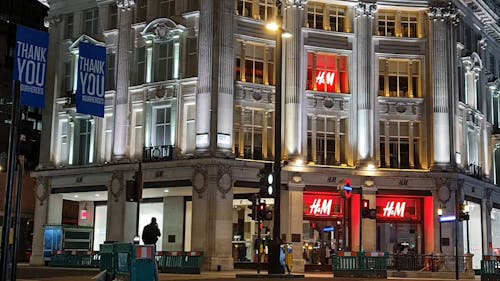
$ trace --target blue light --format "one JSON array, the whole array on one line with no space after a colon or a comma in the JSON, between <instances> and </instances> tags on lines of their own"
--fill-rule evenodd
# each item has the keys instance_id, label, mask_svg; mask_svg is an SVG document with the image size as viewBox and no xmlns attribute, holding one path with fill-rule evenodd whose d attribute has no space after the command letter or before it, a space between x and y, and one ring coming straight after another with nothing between
<instances>
[{"instance_id":1,"label":"blue light","mask_svg":"<svg viewBox=\"0 0 500 281\"><path fill-rule=\"evenodd\" d=\"M352 187L348 186L344 186L344 190L351 191L352 191Z\"/></svg>"},{"instance_id":2,"label":"blue light","mask_svg":"<svg viewBox=\"0 0 500 281\"><path fill-rule=\"evenodd\" d=\"M336 229L332 226L328 226L328 227L323 228L323 232L332 232Z\"/></svg>"},{"instance_id":3,"label":"blue light","mask_svg":"<svg viewBox=\"0 0 500 281\"><path fill-rule=\"evenodd\" d=\"M454 215L450 215L452 216L444 216L439 218L440 222L452 222L456 221L456 216Z\"/></svg>"}]
</instances>

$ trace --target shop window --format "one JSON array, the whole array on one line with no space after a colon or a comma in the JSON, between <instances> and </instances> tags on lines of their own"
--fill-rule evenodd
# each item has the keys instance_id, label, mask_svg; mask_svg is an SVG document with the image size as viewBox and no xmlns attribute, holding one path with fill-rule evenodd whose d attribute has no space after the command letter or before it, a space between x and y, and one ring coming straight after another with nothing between
<instances>
[{"instance_id":1,"label":"shop window","mask_svg":"<svg viewBox=\"0 0 500 281\"><path fill-rule=\"evenodd\" d=\"M406 12L402 12L401 15L401 36L404 37L413 37L413 38L417 37L418 16L418 14L416 13Z\"/></svg>"},{"instance_id":2,"label":"shop window","mask_svg":"<svg viewBox=\"0 0 500 281\"><path fill-rule=\"evenodd\" d=\"M174 15L175 15L175 0L160 0L159 7L160 17L170 17Z\"/></svg>"},{"instance_id":3,"label":"shop window","mask_svg":"<svg viewBox=\"0 0 500 281\"><path fill-rule=\"evenodd\" d=\"M94 9L89 9L83 12L83 21L84 33L88 35L96 35L98 30L98 17L99 17L97 8L92 8Z\"/></svg>"},{"instance_id":4,"label":"shop window","mask_svg":"<svg viewBox=\"0 0 500 281\"><path fill-rule=\"evenodd\" d=\"M272 115L262 110L251 109L247 108L236 108L234 118L235 128L234 151L235 155L240 158L260 160L266 159L270 159L272 155L272 151L269 150L272 148L272 126L273 122Z\"/></svg>"},{"instance_id":5,"label":"shop window","mask_svg":"<svg viewBox=\"0 0 500 281\"><path fill-rule=\"evenodd\" d=\"M381 121L380 126L380 167L385 168L416 169L421 168L419 153L420 153L419 144L420 139L419 132L420 123L408 121Z\"/></svg>"},{"instance_id":6,"label":"shop window","mask_svg":"<svg viewBox=\"0 0 500 281\"><path fill-rule=\"evenodd\" d=\"M115 60L116 56L114 53L111 53L107 54L107 67L106 86L106 90L111 90L115 89Z\"/></svg>"},{"instance_id":7,"label":"shop window","mask_svg":"<svg viewBox=\"0 0 500 281\"><path fill-rule=\"evenodd\" d=\"M316 29L328 30L342 32L347 32L345 27L346 21L346 7L327 4L320 3L316 2L308 2L307 7L307 16L306 27Z\"/></svg>"},{"instance_id":8,"label":"shop window","mask_svg":"<svg viewBox=\"0 0 500 281\"><path fill-rule=\"evenodd\" d=\"M334 93L349 93L348 56L343 55L309 52L308 55L307 82L307 89L309 90Z\"/></svg>"},{"instance_id":9,"label":"shop window","mask_svg":"<svg viewBox=\"0 0 500 281\"><path fill-rule=\"evenodd\" d=\"M270 85L274 85L274 61L273 63L274 55L273 56L274 48L263 45L255 44L248 42L239 44L237 48L236 57L236 79L245 82L259 84Z\"/></svg>"},{"instance_id":10,"label":"shop window","mask_svg":"<svg viewBox=\"0 0 500 281\"><path fill-rule=\"evenodd\" d=\"M171 145L171 108L167 106L159 106L153 108L153 119L152 138L152 142L153 146L167 145Z\"/></svg>"},{"instance_id":11,"label":"shop window","mask_svg":"<svg viewBox=\"0 0 500 281\"><path fill-rule=\"evenodd\" d=\"M156 50L155 78L154 80L155 82L168 80L173 78L173 45L172 41L165 43L161 43L155 44Z\"/></svg>"},{"instance_id":12,"label":"shop window","mask_svg":"<svg viewBox=\"0 0 500 281\"><path fill-rule=\"evenodd\" d=\"M406 98L421 97L421 90L420 60L392 59L380 59L379 64L379 95L389 97L404 97Z\"/></svg>"},{"instance_id":13,"label":"shop window","mask_svg":"<svg viewBox=\"0 0 500 281\"><path fill-rule=\"evenodd\" d=\"M346 132L347 124L346 126L347 119L339 119L334 117L322 116L309 116L308 121L308 141L307 145L308 157L308 162L310 162L321 165L339 165L347 163L345 152L346 144Z\"/></svg>"}]
</instances>

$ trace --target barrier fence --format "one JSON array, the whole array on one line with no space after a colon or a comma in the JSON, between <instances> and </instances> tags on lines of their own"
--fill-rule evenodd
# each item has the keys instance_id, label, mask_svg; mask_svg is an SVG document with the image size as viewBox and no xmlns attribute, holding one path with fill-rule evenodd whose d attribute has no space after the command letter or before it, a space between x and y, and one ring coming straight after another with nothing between
<instances>
[{"instance_id":1,"label":"barrier fence","mask_svg":"<svg viewBox=\"0 0 500 281\"><path fill-rule=\"evenodd\" d=\"M404 271L420 271L443 272L455 272L456 262L455 256L435 255L419 255L389 254L387 262L387 269L391 270ZM467 256L458 256L458 260L459 272L465 272L467 269Z\"/></svg>"}]
</instances>

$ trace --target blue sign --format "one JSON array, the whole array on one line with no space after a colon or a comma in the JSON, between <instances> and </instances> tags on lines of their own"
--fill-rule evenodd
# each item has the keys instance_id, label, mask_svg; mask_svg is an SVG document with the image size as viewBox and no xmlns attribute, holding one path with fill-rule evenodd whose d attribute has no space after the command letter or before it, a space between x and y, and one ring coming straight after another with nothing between
<instances>
[{"instance_id":1,"label":"blue sign","mask_svg":"<svg viewBox=\"0 0 500 281\"><path fill-rule=\"evenodd\" d=\"M448 216L443 216L439 218L440 222L452 222L456 221L456 216L452 215Z\"/></svg>"},{"instance_id":2,"label":"blue sign","mask_svg":"<svg viewBox=\"0 0 500 281\"><path fill-rule=\"evenodd\" d=\"M20 103L24 105L43 108L45 105L45 89L47 62L48 55L49 33L18 25L17 28L13 80L20 80L20 86L21 96Z\"/></svg>"},{"instance_id":3,"label":"blue sign","mask_svg":"<svg viewBox=\"0 0 500 281\"><path fill-rule=\"evenodd\" d=\"M78 113L87 114L102 117L104 117L105 89L106 56L106 48L82 42L79 45L78 74L76 96L76 107Z\"/></svg>"}]
</instances>

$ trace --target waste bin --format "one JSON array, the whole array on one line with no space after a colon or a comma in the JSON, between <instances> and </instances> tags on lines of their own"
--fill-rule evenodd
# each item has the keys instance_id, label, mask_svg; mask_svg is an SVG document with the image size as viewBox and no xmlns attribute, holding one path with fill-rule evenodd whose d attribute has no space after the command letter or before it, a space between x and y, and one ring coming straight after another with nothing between
<instances>
[{"instance_id":1,"label":"waste bin","mask_svg":"<svg viewBox=\"0 0 500 281\"><path fill-rule=\"evenodd\" d=\"M157 281L159 280L155 257L154 245L139 245L128 243L115 243L113 246L115 279L121 280L136 281L146 280Z\"/></svg>"}]
</instances>

